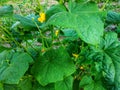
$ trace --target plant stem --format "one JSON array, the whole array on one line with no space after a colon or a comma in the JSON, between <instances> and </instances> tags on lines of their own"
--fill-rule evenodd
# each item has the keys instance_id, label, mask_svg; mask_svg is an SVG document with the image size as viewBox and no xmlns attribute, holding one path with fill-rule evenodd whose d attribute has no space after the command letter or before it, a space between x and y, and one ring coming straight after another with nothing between
<instances>
[{"instance_id":1,"label":"plant stem","mask_svg":"<svg viewBox=\"0 0 120 90\"><path fill-rule=\"evenodd\" d=\"M44 40L44 36L41 31L37 23L33 20L33 21L37 27L39 32L42 39L42 43L43 49L45 47Z\"/></svg>"},{"instance_id":2,"label":"plant stem","mask_svg":"<svg viewBox=\"0 0 120 90\"><path fill-rule=\"evenodd\" d=\"M36 1L38 5L40 10L43 11L43 8L40 2L42 1L36 0Z\"/></svg>"},{"instance_id":3,"label":"plant stem","mask_svg":"<svg viewBox=\"0 0 120 90\"><path fill-rule=\"evenodd\" d=\"M106 6L109 1L110 0L106 0L105 5L104 3L103 7L99 10L102 11L104 10Z\"/></svg>"},{"instance_id":4,"label":"plant stem","mask_svg":"<svg viewBox=\"0 0 120 90\"><path fill-rule=\"evenodd\" d=\"M27 51L26 47L23 46L18 42L14 38L11 33L7 29L2 26L1 27L3 31L7 35L8 38L11 38L13 42L18 46L21 47L31 56L33 56ZM7 34L5 32L7 32ZM8 35L7 34L8 34Z\"/></svg>"}]
</instances>

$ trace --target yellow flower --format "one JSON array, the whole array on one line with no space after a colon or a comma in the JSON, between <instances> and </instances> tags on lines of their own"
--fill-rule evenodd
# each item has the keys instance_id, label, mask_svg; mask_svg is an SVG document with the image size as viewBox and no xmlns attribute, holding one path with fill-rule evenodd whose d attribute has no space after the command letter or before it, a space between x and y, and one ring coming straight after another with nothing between
<instances>
[{"instance_id":1,"label":"yellow flower","mask_svg":"<svg viewBox=\"0 0 120 90\"><path fill-rule=\"evenodd\" d=\"M72 53L73 57L78 58L79 54L73 54Z\"/></svg>"},{"instance_id":2,"label":"yellow flower","mask_svg":"<svg viewBox=\"0 0 120 90\"><path fill-rule=\"evenodd\" d=\"M82 66L80 66L80 69L83 70L85 68Z\"/></svg>"},{"instance_id":3,"label":"yellow flower","mask_svg":"<svg viewBox=\"0 0 120 90\"><path fill-rule=\"evenodd\" d=\"M38 18L38 22L39 20L42 24L46 19L46 16L44 12L41 12L39 15L41 16Z\"/></svg>"},{"instance_id":4,"label":"yellow flower","mask_svg":"<svg viewBox=\"0 0 120 90\"><path fill-rule=\"evenodd\" d=\"M59 32L59 30L56 30L55 33L56 36L58 36Z\"/></svg>"}]
</instances>

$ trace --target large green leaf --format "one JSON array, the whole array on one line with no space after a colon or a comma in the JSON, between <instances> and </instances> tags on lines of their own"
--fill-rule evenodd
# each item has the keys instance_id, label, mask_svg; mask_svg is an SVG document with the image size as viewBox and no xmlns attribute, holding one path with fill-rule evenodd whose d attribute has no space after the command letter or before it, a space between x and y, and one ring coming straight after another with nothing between
<instances>
[{"instance_id":1,"label":"large green leaf","mask_svg":"<svg viewBox=\"0 0 120 90\"><path fill-rule=\"evenodd\" d=\"M31 76L26 76L20 80L19 84L3 84L4 89L2 90L33 90L32 87L32 80ZM0 90L1 90L1 89L0 88ZM37 89L36 88L36 90L37 90Z\"/></svg>"},{"instance_id":2,"label":"large green leaf","mask_svg":"<svg viewBox=\"0 0 120 90\"><path fill-rule=\"evenodd\" d=\"M109 32L111 33L107 33L105 37L104 43L105 47L104 50L105 54L103 62L103 71L104 69L103 74L106 86L109 90L119 90L120 88L120 52L119 54L120 50L120 43L117 38L117 34L115 33Z\"/></svg>"},{"instance_id":3,"label":"large green leaf","mask_svg":"<svg viewBox=\"0 0 120 90\"><path fill-rule=\"evenodd\" d=\"M25 73L29 67L29 63L33 62L33 59L26 53L15 53L11 51L12 52L6 51L4 51L0 53L0 81L4 83L11 84L18 84L19 82L19 81Z\"/></svg>"},{"instance_id":4,"label":"large green leaf","mask_svg":"<svg viewBox=\"0 0 120 90\"><path fill-rule=\"evenodd\" d=\"M80 87L82 87L86 85L91 84L93 81L91 77L89 76L84 76L80 82Z\"/></svg>"},{"instance_id":5,"label":"large green leaf","mask_svg":"<svg viewBox=\"0 0 120 90\"><path fill-rule=\"evenodd\" d=\"M17 90L32 90L32 78L28 76L28 77L22 79L17 86L19 89Z\"/></svg>"},{"instance_id":6,"label":"large green leaf","mask_svg":"<svg viewBox=\"0 0 120 90\"><path fill-rule=\"evenodd\" d=\"M35 82L33 85L33 86L32 90L56 90L54 88L54 84L49 84L45 86L40 85L38 82Z\"/></svg>"},{"instance_id":7,"label":"large green leaf","mask_svg":"<svg viewBox=\"0 0 120 90\"><path fill-rule=\"evenodd\" d=\"M115 76L116 70L114 64L112 60L109 56L105 55L105 57L103 61L103 74L105 86L110 90L114 90L115 86Z\"/></svg>"},{"instance_id":8,"label":"large green leaf","mask_svg":"<svg viewBox=\"0 0 120 90\"><path fill-rule=\"evenodd\" d=\"M119 54L120 50L120 43L117 37L117 34L112 32L109 32L105 34L104 38L101 43L101 47L100 48L96 48L96 46L93 51L94 52L89 52L91 53L90 55L95 62L96 59L97 63L99 60L99 63L98 63L100 66L99 71L103 72L101 73L103 78L104 78L103 83L105 87L109 90L119 90L120 88L120 70L119 72L120 68L120 52ZM101 61L102 65L99 64Z\"/></svg>"},{"instance_id":9,"label":"large green leaf","mask_svg":"<svg viewBox=\"0 0 120 90\"><path fill-rule=\"evenodd\" d=\"M55 90L72 90L73 82L73 78L74 77L70 76L61 81L56 82L55 85Z\"/></svg>"},{"instance_id":10,"label":"large green leaf","mask_svg":"<svg viewBox=\"0 0 120 90\"><path fill-rule=\"evenodd\" d=\"M85 41L87 43L89 43L95 45L100 43L101 36L103 35L103 29L104 31L103 26L103 24L98 15L92 14L88 14L87 16L87 14L83 16L82 14L77 17L78 19L77 23L78 22L80 21L80 23L79 23L77 28L76 29L77 32L81 39Z\"/></svg>"},{"instance_id":11,"label":"large green leaf","mask_svg":"<svg viewBox=\"0 0 120 90\"><path fill-rule=\"evenodd\" d=\"M83 87L84 89L85 90L105 90L105 89L102 85L101 81L95 81L91 78L93 77L88 76L84 76L80 82L80 87Z\"/></svg>"},{"instance_id":12,"label":"large green leaf","mask_svg":"<svg viewBox=\"0 0 120 90\"><path fill-rule=\"evenodd\" d=\"M86 47L87 51L87 52L84 54L88 56L86 56L86 61L90 62L90 61L94 63L95 64L94 67L92 63L92 67L93 69L91 70L92 75L95 75L96 77L100 77L100 81L102 79L103 82L99 82L100 85L101 84L100 88L101 86L102 88L102 83L106 89L109 90L120 90L120 52L119 54L120 50L120 43L118 39L117 34L112 32L107 32L104 37L101 41L101 43L100 47L94 47L94 49L92 45L88 50ZM87 79L85 76L84 78L81 82L82 86L81 84L81 87L86 87L87 85L88 89L93 87L93 82L91 85L89 84L91 80L91 79L87 77ZM83 86L82 82L84 82L84 84ZM95 74L92 73L95 71ZM98 85L98 84L96 85L97 87ZM97 68L96 66L97 64Z\"/></svg>"},{"instance_id":13,"label":"large green leaf","mask_svg":"<svg viewBox=\"0 0 120 90\"><path fill-rule=\"evenodd\" d=\"M55 14L49 19L47 23L48 25L52 25L59 26L63 28L71 28L75 30L76 30L76 33L77 31L79 37L84 41L87 43L95 45L100 43L101 36L103 35L103 29L104 31L103 24L103 23L100 18L98 14L98 10L95 8L97 8L96 5L90 4L91 5L85 4L76 4L73 6L71 6L69 12L66 11L57 13L58 14ZM92 9L91 7L92 5ZM75 9L72 9L73 8ZM93 9L94 8L96 9Z\"/></svg>"},{"instance_id":14,"label":"large green leaf","mask_svg":"<svg viewBox=\"0 0 120 90\"><path fill-rule=\"evenodd\" d=\"M7 16L9 16L13 14L13 8L10 4L9 6L6 6L0 7L0 17Z\"/></svg>"},{"instance_id":15,"label":"large green leaf","mask_svg":"<svg viewBox=\"0 0 120 90\"><path fill-rule=\"evenodd\" d=\"M32 73L41 85L45 86L46 85L53 82L59 81L64 79L64 77L66 77L70 75L75 72L75 66L72 61L66 50L62 47L60 47L56 49L51 49L45 52L46 53L42 56L39 56L38 60L35 63L32 68Z\"/></svg>"},{"instance_id":16,"label":"large green leaf","mask_svg":"<svg viewBox=\"0 0 120 90\"><path fill-rule=\"evenodd\" d=\"M19 90L17 86L18 85L10 84L4 84L4 89L2 90Z\"/></svg>"}]
</instances>

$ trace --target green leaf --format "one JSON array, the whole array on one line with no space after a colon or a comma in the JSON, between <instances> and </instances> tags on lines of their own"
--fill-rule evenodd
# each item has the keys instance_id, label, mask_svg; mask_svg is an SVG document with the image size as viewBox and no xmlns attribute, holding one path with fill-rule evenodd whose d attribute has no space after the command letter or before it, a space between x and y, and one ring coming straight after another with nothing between
<instances>
[{"instance_id":1,"label":"green leaf","mask_svg":"<svg viewBox=\"0 0 120 90\"><path fill-rule=\"evenodd\" d=\"M3 84L1 82L0 84L0 90L5 90L3 88Z\"/></svg>"},{"instance_id":2,"label":"green leaf","mask_svg":"<svg viewBox=\"0 0 120 90\"><path fill-rule=\"evenodd\" d=\"M87 14L83 16L82 14L77 17L78 19L77 18L78 21L77 22L81 21L78 25L77 29L76 27L76 32L78 33L79 37L87 43L91 44L96 45L100 43L100 40L103 34L103 29L104 31L103 26L103 24L98 15L94 14L91 14L87 15Z\"/></svg>"},{"instance_id":3,"label":"green leaf","mask_svg":"<svg viewBox=\"0 0 120 90\"><path fill-rule=\"evenodd\" d=\"M5 50L7 50L12 49L1 45L0 46L0 53Z\"/></svg>"},{"instance_id":4,"label":"green leaf","mask_svg":"<svg viewBox=\"0 0 120 90\"><path fill-rule=\"evenodd\" d=\"M21 90L32 90L32 78L28 76L29 77L23 78L24 79L20 81L17 87Z\"/></svg>"},{"instance_id":5,"label":"green leaf","mask_svg":"<svg viewBox=\"0 0 120 90\"><path fill-rule=\"evenodd\" d=\"M31 76L26 76L20 80L19 84L6 84L2 85L4 86L4 89L2 90L33 90L32 87L32 80ZM1 90L1 89L0 88L0 90Z\"/></svg>"},{"instance_id":6,"label":"green leaf","mask_svg":"<svg viewBox=\"0 0 120 90\"><path fill-rule=\"evenodd\" d=\"M50 50L46 51L44 55L43 56L39 56L38 60L35 63L32 68L32 73L40 84L44 86L50 83L51 83L65 79L63 78L66 77L70 75L75 72L75 64L74 66L73 62L67 52L63 47L58 47L60 48L54 49L51 48Z\"/></svg>"},{"instance_id":7,"label":"green leaf","mask_svg":"<svg viewBox=\"0 0 120 90\"><path fill-rule=\"evenodd\" d=\"M73 82L73 77L72 76L68 76L70 77L64 78L64 80L56 82L55 85L55 90L72 90Z\"/></svg>"},{"instance_id":8,"label":"green leaf","mask_svg":"<svg viewBox=\"0 0 120 90\"><path fill-rule=\"evenodd\" d=\"M105 46L102 48L106 51L111 49L116 49L116 47L120 45L117 44L119 44L117 36L117 34L112 32L110 32L106 34L105 37L104 43L101 43ZM116 50L114 50L114 51L115 51Z\"/></svg>"},{"instance_id":9,"label":"green leaf","mask_svg":"<svg viewBox=\"0 0 120 90\"><path fill-rule=\"evenodd\" d=\"M99 77L101 78L103 82L100 82L102 86L102 83L106 89L109 90L119 90L120 88L120 52L119 54L120 50L120 43L118 39L117 34L113 32L107 32L104 37L101 41L101 43L100 47L96 47L92 48L93 46L90 48L86 50L88 51L84 54L87 55L86 60L87 58L90 63L90 59L94 64L94 67L92 63L92 66L95 70L96 68L96 71L94 75L97 76L94 78ZM85 83L85 87L88 86L87 88L89 89L93 87L94 85L95 84L91 84L87 85L86 83L90 82L88 78L89 77L85 77L85 79L81 80L81 83L83 83L81 86L84 86L84 83ZM92 75L94 70L90 70L92 71ZM98 86L98 85L99 84L95 85ZM84 82L82 82L83 80ZM101 85L100 87L102 87ZM100 88L99 90L101 90Z\"/></svg>"},{"instance_id":10,"label":"green leaf","mask_svg":"<svg viewBox=\"0 0 120 90\"><path fill-rule=\"evenodd\" d=\"M11 5L7 5L9 6L4 6L0 8L0 17L7 16L11 16L13 13L13 6Z\"/></svg>"},{"instance_id":11,"label":"green leaf","mask_svg":"<svg viewBox=\"0 0 120 90\"><path fill-rule=\"evenodd\" d=\"M62 29L63 35L65 38L64 40L69 41L73 41L78 39L79 38L76 32L74 31L76 30L68 29L64 29L63 31Z\"/></svg>"},{"instance_id":12,"label":"green leaf","mask_svg":"<svg viewBox=\"0 0 120 90\"><path fill-rule=\"evenodd\" d=\"M39 16L36 16L34 14L31 14L25 17L20 15L14 15L15 18L18 20L19 20L22 26L26 29L28 29L28 30L30 29L30 30L33 30L33 28L37 28L37 26L35 25L38 24L38 25L41 25L41 23L40 22L39 23L37 19ZM36 24L35 24L36 23Z\"/></svg>"},{"instance_id":13,"label":"green leaf","mask_svg":"<svg viewBox=\"0 0 120 90\"><path fill-rule=\"evenodd\" d=\"M68 8L69 10L69 12L77 14L84 13L98 13L98 11L99 13L98 8L97 4L89 2L87 3L81 3L69 2Z\"/></svg>"},{"instance_id":14,"label":"green leaf","mask_svg":"<svg viewBox=\"0 0 120 90\"><path fill-rule=\"evenodd\" d=\"M112 87L113 89L115 84L114 83L115 79L114 81L115 77L115 71L116 73L114 65L111 58L107 55L105 55L105 57L103 61L103 72L104 82L106 86L109 90L113 90Z\"/></svg>"},{"instance_id":15,"label":"green leaf","mask_svg":"<svg viewBox=\"0 0 120 90\"><path fill-rule=\"evenodd\" d=\"M100 18L98 14L98 10L97 12L96 9L91 10L93 9L92 8L96 8L96 6L93 7L92 5L85 4L83 5L76 5L73 7L77 7L75 10L74 9L70 9L70 10L74 10L74 11L67 12L67 11L57 13L50 18L47 23L47 25L50 25L59 26L63 28L70 28L76 30L77 33L80 38L87 43L94 45L96 45L100 43L101 37L102 36L103 36L104 27L103 23ZM92 7L91 9L90 6L92 6ZM78 9L79 11L79 12L77 11Z\"/></svg>"},{"instance_id":16,"label":"green leaf","mask_svg":"<svg viewBox=\"0 0 120 90\"><path fill-rule=\"evenodd\" d=\"M112 89L119 90L120 88L120 76L119 78L120 74L120 70L119 72L120 68L120 53L119 55L120 49L120 43L117 37L117 34L112 32L108 33L105 35L104 46L105 44L104 50L105 54L104 58L105 60L103 62L103 70L104 70L103 74L104 78L104 83L105 81L106 87L110 90L114 90Z\"/></svg>"},{"instance_id":17,"label":"green leaf","mask_svg":"<svg viewBox=\"0 0 120 90\"><path fill-rule=\"evenodd\" d=\"M4 89L2 90L19 90L17 86L18 85L10 84L4 84Z\"/></svg>"},{"instance_id":18,"label":"green leaf","mask_svg":"<svg viewBox=\"0 0 120 90\"><path fill-rule=\"evenodd\" d=\"M11 51L12 52L6 51L2 51L4 52L0 53L0 81L8 84L18 84L19 82L19 81L25 73L29 67L29 63L33 62L33 59L26 53L15 53Z\"/></svg>"},{"instance_id":19,"label":"green leaf","mask_svg":"<svg viewBox=\"0 0 120 90\"><path fill-rule=\"evenodd\" d=\"M84 90L106 90L102 85L102 83L100 82L95 82L85 87Z\"/></svg>"},{"instance_id":20,"label":"green leaf","mask_svg":"<svg viewBox=\"0 0 120 90\"><path fill-rule=\"evenodd\" d=\"M45 86L40 85L38 82L35 82L33 85L33 86L32 90L56 90L54 88L54 84L49 84Z\"/></svg>"},{"instance_id":21,"label":"green leaf","mask_svg":"<svg viewBox=\"0 0 120 90\"><path fill-rule=\"evenodd\" d=\"M101 59L100 60L99 62L102 62L102 69L98 71L102 71L102 73L101 73L103 78L104 78L103 82L104 86L108 89L106 90L119 90L120 88L120 70L119 72L120 68L120 52L119 54L120 50L120 43L117 37L117 34L112 32L109 32L105 34L104 39L105 40L102 40L101 44L100 51L94 52L97 54L93 55L93 61L96 57L97 60Z\"/></svg>"},{"instance_id":22,"label":"green leaf","mask_svg":"<svg viewBox=\"0 0 120 90\"><path fill-rule=\"evenodd\" d=\"M41 49L41 47L39 46L34 46L34 48L30 47L27 47L27 50L31 55L34 60L36 60L37 54L38 56L38 51L42 50ZM31 42L30 44L32 44Z\"/></svg>"},{"instance_id":23,"label":"green leaf","mask_svg":"<svg viewBox=\"0 0 120 90\"><path fill-rule=\"evenodd\" d=\"M120 14L116 12L110 11L107 13L107 16L106 21L109 23L114 23L115 24L120 23Z\"/></svg>"},{"instance_id":24,"label":"green leaf","mask_svg":"<svg viewBox=\"0 0 120 90\"><path fill-rule=\"evenodd\" d=\"M80 82L80 87L82 87L86 85L91 84L93 81L91 77L86 75L87 76L84 76Z\"/></svg>"},{"instance_id":25,"label":"green leaf","mask_svg":"<svg viewBox=\"0 0 120 90\"><path fill-rule=\"evenodd\" d=\"M74 25L75 22L74 15L68 12L64 11L65 12L60 12L55 14L48 20L47 24L51 24L56 26L60 26L64 28L73 28L74 27L75 29L75 23ZM63 20L64 20L64 22L60 22ZM69 22L73 21L72 22L72 23Z\"/></svg>"},{"instance_id":26,"label":"green leaf","mask_svg":"<svg viewBox=\"0 0 120 90\"><path fill-rule=\"evenodd\" d=\"M80 87L83 87L84 89L85 90L104 90L106 89L102 86L102 82L100 81L96 81L92 80L92 77L90 76L84 76L80 82Z\"/></svg>"},{"instance_id":27,"label":"green leaf","mask_svg":"<svg viewBox=\"0 0 120 90\"><path fill-rule=\"evenodd\" d=\"M59 5L54 5L49 8L46 12L46 16L47 20L53 15L56 13L64 11L66 11L65 5L64 7L62 4L57 4Z\"/></svg>"}]
</instances>

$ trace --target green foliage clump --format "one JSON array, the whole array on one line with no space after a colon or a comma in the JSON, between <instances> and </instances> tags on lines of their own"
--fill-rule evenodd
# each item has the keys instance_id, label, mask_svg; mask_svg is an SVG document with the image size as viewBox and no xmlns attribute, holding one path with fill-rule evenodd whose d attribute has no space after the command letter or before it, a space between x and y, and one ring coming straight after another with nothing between
<instances>
[{"instance_id":1,"label":"green foliage clump","mask_svg":"<svg viewBox=\"0 0 120 90\"><path fill-rule=\"evenodd\" d=\"M48 8L39 5L40 13L35 12L28 15L15 14L13 6L4 6L0 8L0 20L1 18L0 35L1 39L0 40L1 44L0 45L0 90L120 90L120 43L119 39L120 21L120 14L116 12L110 11L104 11L106 3L102 8L98 8L98 6L95 2L91 1L77 0L74 1L70 0L57 0L58 3ZM8 20L12 17L12 22L7 26L8 23L3 19ZM113 28L111 28L111 24Z\"/></svg>"}]
</instances>

